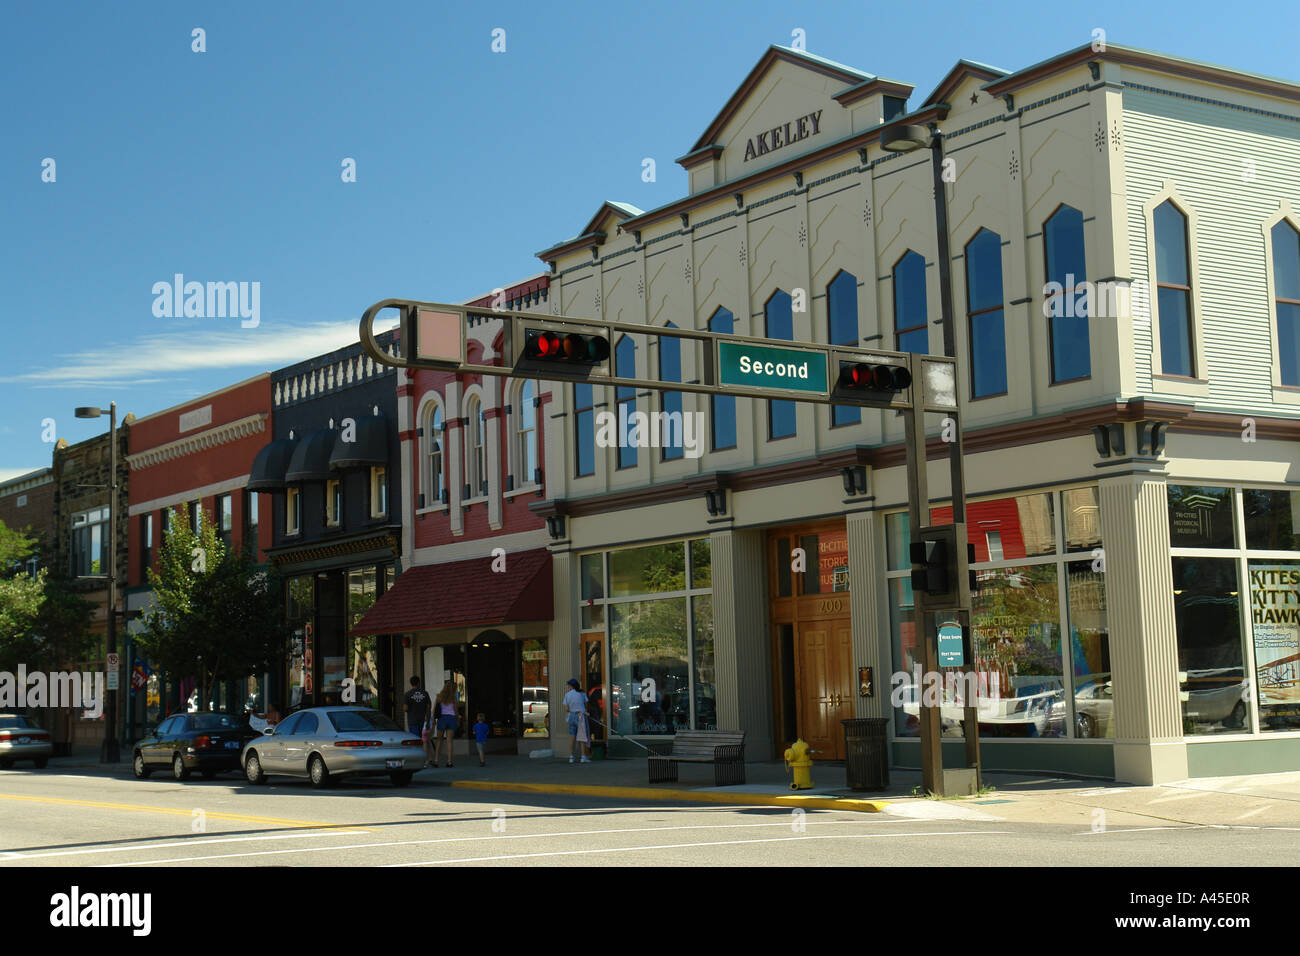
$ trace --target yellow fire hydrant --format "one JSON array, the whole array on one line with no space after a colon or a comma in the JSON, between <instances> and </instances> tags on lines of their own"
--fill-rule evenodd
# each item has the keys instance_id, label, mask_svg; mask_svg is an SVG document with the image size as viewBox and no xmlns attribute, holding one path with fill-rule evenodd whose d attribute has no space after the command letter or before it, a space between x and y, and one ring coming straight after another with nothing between
<instances>
[{"instance_id":1,"label":"yellow fire hydrant","mask_svg":"<svg viewBox=\"0 0 1300 956\"><path fill-rule=\"evenodd\" d=\"M791 790L811 789L813 785L811 774L813 761L810 755L813 752L807 743L800 738L784 752L784 757L787 768L792 770L794 779L790 786Z\"/></svg>"}]
</instances>

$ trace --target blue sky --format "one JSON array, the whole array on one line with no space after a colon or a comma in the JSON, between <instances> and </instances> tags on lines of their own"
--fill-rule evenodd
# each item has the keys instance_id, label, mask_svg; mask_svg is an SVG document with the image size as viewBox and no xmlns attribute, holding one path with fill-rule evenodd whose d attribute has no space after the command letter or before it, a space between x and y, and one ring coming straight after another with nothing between
<instances>
[{"instance_id":1,"label":"blue sky","mask_svg":"<svg viewBox=\"0 0 1300 956\"><path fill-rule=\"evenodd\" d=\"M912 107L963 57L1013 70L1090 41L1099 26L1110 41L1300 81L1293 43L1299 18L1292 3L1238 4L1229 15L1205 2L945 4L682 2L537 4L195 2L57 3L8 1L0 5L0 75L5 107L0 169L0 320L5 334L0 364L0 478L50 464L47 418L59 437L78 442L106 426L72 418L75 405L118 403L120 413L143 415L355 340L357 318L368 303L390 296L457 301L542 270L533 253L577 232L605 198L652 208L685 194L685 173L672 161L689 148L767 46L804 30L808 52L917 86ZM178 273L193 281L260 282L260 323L244 329L239 319L156 317L152 287ZM656 159L657 182L640 178L644 157ZM341 182L343 159L356 160L356 183ZM505 29L506 52L491 52L493 29ZM206 53L191 51L195 27L206 31ZM41 182L44 159L54 159L55 182Z\"/></svg>"}]
</instances>

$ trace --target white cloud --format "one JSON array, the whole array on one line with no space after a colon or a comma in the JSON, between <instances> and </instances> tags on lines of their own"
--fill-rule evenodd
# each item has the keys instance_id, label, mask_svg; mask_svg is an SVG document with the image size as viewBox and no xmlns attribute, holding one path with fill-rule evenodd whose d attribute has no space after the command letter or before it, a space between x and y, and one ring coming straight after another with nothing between
<instances>
[{"instance_id":1,"label":"white cloud","mask_svg":"<svg viewBox=\"0 0 1300 956\"><path fill-rule=\"evenodd\" d=\"M25 468L0 468L0 483L6 482L10 480L39 470L43 467L48 467L48 465Z\"/></svg>"},{"instance_id":2,"label":"white cloud","mask_svg":"<svg viewBox=\"0 0 1300 956\"><path fill-rule=\"evenodd\" d=\"M180 324L166 332L138 337L134 342L108 344L98 348L56 355L51 366L1 378L0 382L22 384L32 388L81 388L93 386L120 386L158 384L197 370L243 368L267 371L359 342L357 320L315 322L293 326L262 326L255 329L207 329L198 324Z\"/></svg>"}]
</instances>

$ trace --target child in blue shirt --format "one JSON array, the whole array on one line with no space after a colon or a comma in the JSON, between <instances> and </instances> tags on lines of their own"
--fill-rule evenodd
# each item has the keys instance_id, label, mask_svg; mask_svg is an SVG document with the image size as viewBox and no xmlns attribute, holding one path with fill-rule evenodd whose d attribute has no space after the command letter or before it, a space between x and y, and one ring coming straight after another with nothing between
<instances>
[{"instance_id":1,"label":"child in blue shirt","mask_svg":"<svg viewBox=\"0 0 1300 956\"><path fill-rule=\"evenodd\" d=\"M477 713L477 721L473 727L480 764L480 766L485 766L485 743L490 731L490 727L486 722L484 713Z\"/></svg>"}]
</instances>

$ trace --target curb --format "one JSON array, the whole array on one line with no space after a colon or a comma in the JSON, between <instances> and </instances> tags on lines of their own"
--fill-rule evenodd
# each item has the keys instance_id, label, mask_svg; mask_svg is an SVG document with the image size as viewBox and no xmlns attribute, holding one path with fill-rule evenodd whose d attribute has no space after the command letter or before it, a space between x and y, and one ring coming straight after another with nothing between
<instances>
[{"instance_id":1,"label":"curb","mask_svg":"<svg viewBox=\"0 0 1300 956\"><path fill-rule=\"evenodd\" d=\"M459 780L448 782L451 787L475 790L563 794L613 798L692 802L735 805L780 806L873 813L882 812L889 803L885 801L820 796L772 795L756 793L727 793L711 791L569 784L545 784Z\"/></svg>"}]
</instances>

